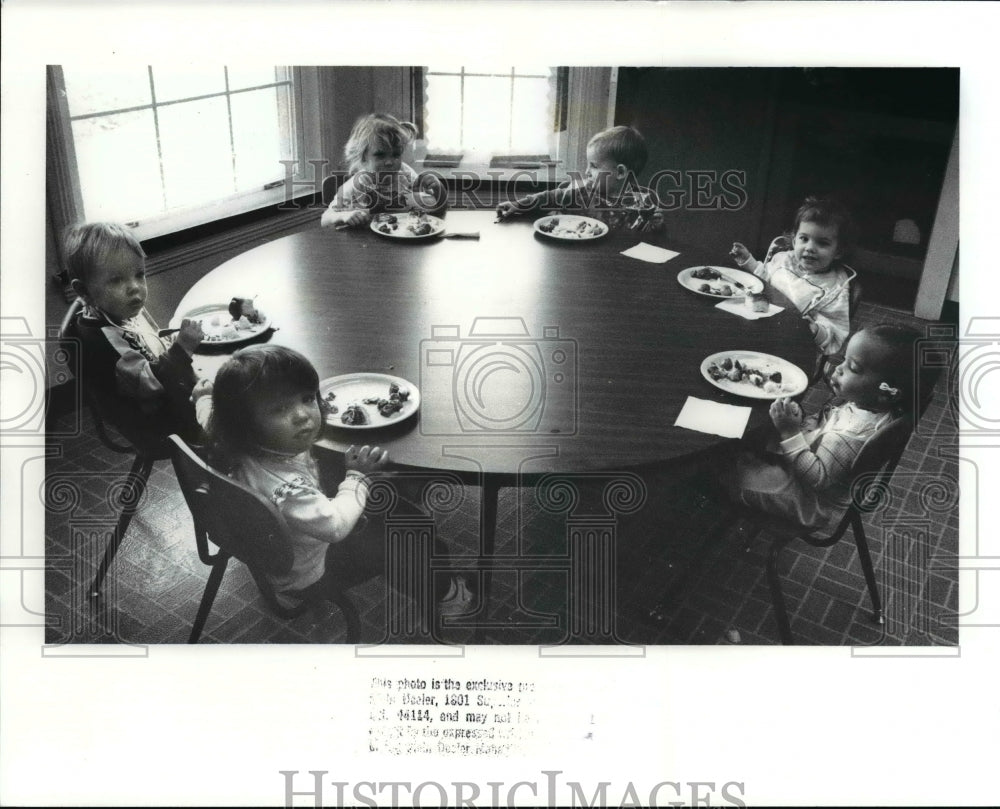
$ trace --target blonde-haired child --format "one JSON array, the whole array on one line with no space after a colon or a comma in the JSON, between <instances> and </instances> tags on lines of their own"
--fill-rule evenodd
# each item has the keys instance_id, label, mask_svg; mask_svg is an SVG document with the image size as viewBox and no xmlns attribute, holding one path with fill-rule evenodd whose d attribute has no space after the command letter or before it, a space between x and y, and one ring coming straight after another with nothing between
<instances>
[{"instance_id":1,"label":"blonde-haired child","mask_svg":"<svg viewBox=\"0 0 1000 809\"><path fill-rule=\"evenodd\" d=\"M400 212L415 208L432 211L442 210L446 202L446 192L440 180L431 174L419 174L401 159L404 149L418 134L413 124L383 113L374 113L357 119L345 148L345 159L351 175L339 189L321 218L321 226L358 226L368 224L373 215L387 211Z\"/></svg>"},{"instance_id":2,"label":"blonde-haired child","mask_svg":"<svg viewBox=\"0 0 1000 809\"><path fill-rule=\"evenodd\" d=\"M663 227L664 215L654 191L637 185L636 176L645 166L648 156L645 140L637 130L628 126L617 126L599 132L592 137L587 146L587 167L582 177L552 190L529 195L513 202L505 201L497 205L497 215L501 220L520 212L550 208L573 210L604 221L612 229L626 229L638 232L657 230Z\"/></svg>"},{"instance_id":3,"label":"blonde-haired child","mask_svg":"<svg viewBox=\"0 0 1000 809\"><path fill-rule=\"evenodd\" d=\"M192 401L211 390L207 380L197 385L191 357L204 337L199 321L185 319L173 341L159 337L157 325L144 307L147 296L144 250L128 227L115 223L98 222L73 225L64 236L64 258L72 287L84 304L71 327L79 342L82 380L100 399L113 422L148 434L166 436L175 431L192 440L200 434Z\"/></svg>"},{"instance_id":4,"label":"blonde-haired child","mask_svg":"<svg viewBox=\"0 0 1000 809\"><path fill-rule=\"evenodd\" d=\"M743 244L735 242L730 254L738 265L770 283L793 302L809 323L819 352L826 355L836 354L847 339L849 332L850 283L856 276L853 270L839 261L853 243L853 223L848 211L835 201L808 197L797 211L790 250L785 236L774 239L764 262L757 261Z\"/></svg>"}]
</instances>

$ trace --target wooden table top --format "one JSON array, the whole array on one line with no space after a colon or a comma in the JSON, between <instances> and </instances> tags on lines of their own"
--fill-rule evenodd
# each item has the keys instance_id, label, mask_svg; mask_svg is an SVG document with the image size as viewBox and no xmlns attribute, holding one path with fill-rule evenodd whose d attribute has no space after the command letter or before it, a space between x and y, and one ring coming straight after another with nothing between
<instances>
[{"instance_id":1,"label":"wooden table top","mask_svg":"<svg viewBox=\"0 0 1000 809\"><path fill-rule=\"evenodd\" d=\"M377 443L389 449L391 461L405 467L503 475L621 470L649 464L675 463L708 450L728 439L673 426L688 396L753 407L748 431L767 423L768 402L732 397L703 380L699 368L704 357L723 350L751 350L778 355L810 373L817 353L806 323L792 305L776 316L752 322L715 308L717 301L685 290L676 280L679 270L703 264L731 265L729 257L705 253L666 236L619 234L588 243L557 242L535 234L528 218L495 224L492 211L449 213L448 230L481 232L480 240L441 239L406 241L379 236L366 228L341 231L317 228L273 241L228 261L197 282L178 305L177 314L236 296L253 297L278 328L268 339L299 350L312 360L322 378L364 370L404 377L418 387L422 401L418 415L376 431L325 427L320 445L340 452L352 443ZM619 254L641 240L680 252L664 265L644 262ZM195 368L211 377L225 356L207 349L195 356Z\"/></svg>"}]
</instances>

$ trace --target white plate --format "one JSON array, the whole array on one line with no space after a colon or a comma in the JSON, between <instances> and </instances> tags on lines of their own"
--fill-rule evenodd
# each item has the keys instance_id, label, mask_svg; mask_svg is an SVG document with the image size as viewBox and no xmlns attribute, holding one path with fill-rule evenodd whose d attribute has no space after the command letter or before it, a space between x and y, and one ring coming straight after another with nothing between
<instances>
[{"instance_id":1,"label":"white plate","mask_svg":"<svg viewBox=\"0 0 1000 809\"><path fill-rule=\"evenodd\" d=\"M808 388L808 376L804 371L793 364L779 357L758 352L734 350L719 352L705 358L701 365L701 373L706 380L723 391L748 398L768 400L797 395ZM776 372L781 372L780 390L767 391L751 382L745 380L737 382L726 379L714 379L708 370L713 363L721 367L723 360L728 359L739 362L743 366L769 374Z\"/></svg>"},{"instance_id":2,"label":"white plate","mask_svg":"<svg viewBox=\"0 0 1000 809\"><path fill-rule=\"evenodd\" d=\"M408 240L413 239L423 239L434 238L445 231L445 223L441 218L428 214L418 215L410 213L402 213L400 214L379 214L375 216L370 224L371 230L380 235L391 238ZM409 227L419 222L425 222L432 227L429 233L418 235L412 232ZM387 232L378 229L385 224L396 228Z\"/></svg>"},{"instance_id":3,"label":"white plate","mask_svg":"<svg viewBox=\"0 0 1000 809\"><path fill-rule=\"evenodd\" d=\"M683 269L678 275L678 282L687 289L698 294L713 298L722 299L745 297L746 292L730 283L734 290L734 295L726 295L703 291L699 288L704 284L717 287L730 282L721 279L715 280L706 280L693 277L693 273L698 270L707 269L712 270L731 280L742 284L752 293L761 292L764 287L763 282L757 277L743 271L724 267L705 265Z\"/></svg>"},{"instance_id":4,"label":"white plate","mask_svg":"<svg viewBox=\"0 0 1000 809\"><path fill-rule=\"evenodd\" d=\"M368 372L360 372L328 378L320 382L320 397L326 400L327 394L332 391L336 395L332 403L338 407L338 413L324 414L324 421L331 426L351 430L369 430L387 426L410 417L419 410L420 398L418 389L408 381L399 377L380 373ZM403 404L402 409L387 417L382 415L375 404L365 404L363 399L376 397L389 399L389 385L395 382L400 388L409 390L409 397ZM361 425L347 425L341 419L342 415L351 404L359 405L368 414L368 423Z\"/></svg>"},{"instance_id":5,"label":"white plate","mask_svg":"<svg viewBox=\"0 0 1000 809\"><path fill-rule=\"evenodd\" d=\"M198 307L172 320L170 324L178 326L183 319L192 319L200 321L207 338L211 334L218 333L224 327L233 323L233 319L229 312L229 303L224 304L214 304ZM270 318L265 314L261 323L251 324L251 329L239 330L236 336L212 340L206 339L202 340L202 346L224 346L237 344L249 341L254 339L269 329L271 325ZM212 326L212 320L218 316L219 326Z\"/></svg>"},{"instance_id":6,"label":"white plate","mask_svg":"<svg viewBox=\"0 0 1000 809\"><path fill-rule=\"evenodd\" d=\"M609 233L608 225L599 220L583 216L563 214L558 214L543 217L535 221L534 226L535 233L557 240L577 242L601 239ZM555 222L555 231L542 230L543 226L547 227ZM580 228L587 232L585 236L576 228Z\"/></svg>"}]
</instances>

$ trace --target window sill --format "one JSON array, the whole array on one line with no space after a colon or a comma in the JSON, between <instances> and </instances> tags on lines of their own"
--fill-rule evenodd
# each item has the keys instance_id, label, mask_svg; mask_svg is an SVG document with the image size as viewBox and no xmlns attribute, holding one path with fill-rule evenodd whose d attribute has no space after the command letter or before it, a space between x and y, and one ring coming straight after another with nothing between
<instances>
[{"instance_id":1,"label":"window sill","mask_svg":"<svg viewBox=\"0 0 1000 809\"><path fill-rule=\"evenodd\" d=\"M141 221L133 227L133 234L141 241L164 237L263 209L270 208L305 197L312 197L316 190L301 189L289 200L285 181L274 187L247 192L230 198L221 203L184 209Z\"/></svg>"}]
</instances>

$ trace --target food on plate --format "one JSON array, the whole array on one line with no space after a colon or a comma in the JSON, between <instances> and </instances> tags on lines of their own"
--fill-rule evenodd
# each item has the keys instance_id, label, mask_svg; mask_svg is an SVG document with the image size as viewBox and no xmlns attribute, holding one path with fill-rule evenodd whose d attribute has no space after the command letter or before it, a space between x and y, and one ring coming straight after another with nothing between
<instances>
[{"instance_id":1,"label":"food on plate","mask_svg":"<svg viewBox=\"0 0 1000 809\"><path fill-rule=\"evenodd\" d=\"M600 222L583 219L577 220L571 217L556 217L541 222L538 226L538 231L551 235L566 238L594 238L604 234L605 228Z\"/></svg>"},{"instance_id":2,"label":"food on plate","mask_svg":"<svg viewBox=\"0 0 1000 809\"><path fill-rule=\"evenodd\" d=\"M369 424L369 418L364 408L357 404L350 404L341 415L341 421L345 424L351 426L356 426Z\"/></svg>"},{"instance_id":3,"label":"food on plate","mask_svg":"<svg viewBox=\"0 0 1000 809\"><path fill-rule=\"evenodd\" d=\"M248 298L233 297L229 303L228 310L234 322L245 317L248 322L254 324L260 324L263 320L263 314L257 310L254 304L254 299Z\"/></svg>"},{"instance_id":4,"label":"food on plate","mask_svg":"<svg viewBox=\"0 0 1000 809\"><path fill-rule=\"evenodd\" d=\"M339 412L339 407L333 402L336 397L335 391L330 390L325 397L320 397L320 407L323 415L332 415Z\"/></svg>"},{"instance_id":5,"label":"food on plate","mask_svg":"<svg viewBox=\"0 0 1000 809\"><path fill-rule=\"evenodd\" d=\"M406 214L399 216L385 213L377 215L374 219L374 226L376 231L388 235L396 234L408 237L419 237L433 234L435 229L432 218L418 209L413 209Z\"/></svg>"},{"instance_id":6,"label":"food on plate","mask_svg":"<svg viewBox=\"0 0 1000 809\"><path fill-rule=\"evenodd\" d=\"M732 383L751 385L770 395L792 394L796 391L795 386L783 382L782 374L773 363L765 361L757 361L751 364L729 357L725 357L720 361L715 361L709 364L706 370L708 374L713 380L720 381L725 380Z\"/></svg>"},{"instance_id":7,"label":"food on plate","mask_svg":"<svg viewBox=\"0 0 1000 809\"><path fill-rule=\"evenodd\" d=\"M704 266L691 272L691 277L702 280L717 280L722 277L720 273L708 266Z\"/></svg>"}]
</instances>

